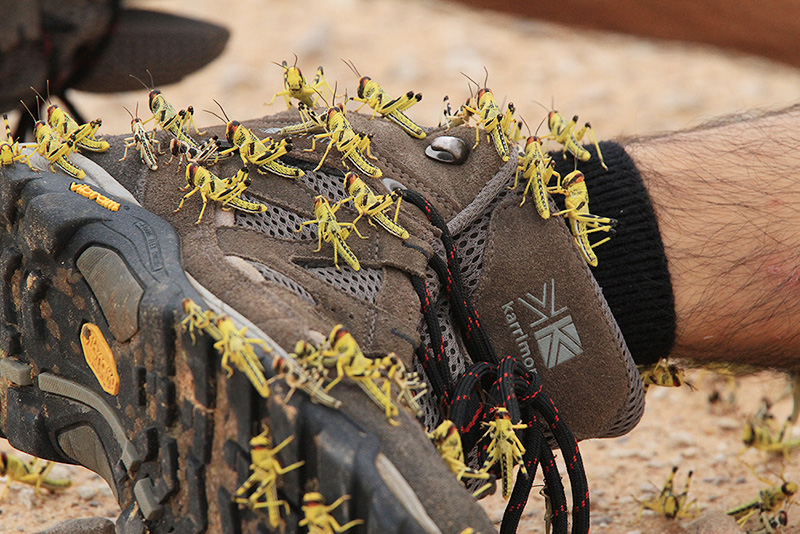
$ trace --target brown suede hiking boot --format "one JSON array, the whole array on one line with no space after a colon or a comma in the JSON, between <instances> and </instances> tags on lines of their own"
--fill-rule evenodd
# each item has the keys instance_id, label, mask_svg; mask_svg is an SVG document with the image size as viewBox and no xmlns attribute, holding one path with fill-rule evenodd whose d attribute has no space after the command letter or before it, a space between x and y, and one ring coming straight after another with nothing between
<instances>
[{"instance_id":1,"label":"brown suede hiking boot","mask_svg":"<svg viewBox=\"0 0 800 534\"><path fill-rule=\"evenodd\" d=\"M504 420L522 437L517 453L529 473L518 476L502 531L514 531L539 462L551 495L555 531L566 530L566 501L543 429L564 454L571 483L574 532L588 530L588 495L575 438L614 436L632 429L642 414L643 398L638 374L596 284L561 220L540 218L530 202L520 208L519 191L510 191L517 162L503 163L485 136L475 151L473 129L429 130L425 139L412 139L395 124L350 113L353 130L368 135L382 179L359 176L379 196L377 209L359 219L349 191L341 153L333 147L319 170L314 170L325 148L309 153L310 136L294 136L294 149L261 175L252 163L246 180L238 156L209 167L219 182L193 163L187 171L160 155L155 172L131 148L123 162L124 137L109 137L108 152L70 158L87 174L83 182L20 165L0 168L0 211L4 220L2 267L5 294L0 337L0 428L13 446L40 457L85 465L107 479L121 504L118 532L196 532L329 531L341 525L364 532L491 533L493 525L442 459L426 434L446 419L453 420L476 471L496 473L510 492L510 464L494 467L490 459L501 454ZM296 110L243 124L260 139L300 120ZM435 144L466 159L452 165L424 154L441 135L464 140L439 139ZM377 213L391 221L401 198L397 222L409 237L389 233ZM187 177L214 185L188 197ZM428 381L428 393L414 392L412 369ZM209 134L226 135L223 127L210 129Z\"/></svg>"}]
</instances>

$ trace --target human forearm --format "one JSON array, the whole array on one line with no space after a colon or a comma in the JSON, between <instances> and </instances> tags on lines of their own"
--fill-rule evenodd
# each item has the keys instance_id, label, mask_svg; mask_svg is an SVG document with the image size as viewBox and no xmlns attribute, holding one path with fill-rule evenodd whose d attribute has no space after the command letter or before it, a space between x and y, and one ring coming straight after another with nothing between
<instances>
[{"instance_id":1,"label":"human forearm","mask_svg":"<svg viewBox=\"0 0 800 534\"><path fill-rule=\"evenodd\" d=\"M669 267L674 292L677 329L673 355L708 360L728 360L764 366L796 367L800 360L800 269L797 264L800 234L792 219L800 202L800 184L797 178L800 111L797 107L783 112L752 116L732 117L694 130L624 143L643 178L656 213Z\"/></svg>"}]
</instances>

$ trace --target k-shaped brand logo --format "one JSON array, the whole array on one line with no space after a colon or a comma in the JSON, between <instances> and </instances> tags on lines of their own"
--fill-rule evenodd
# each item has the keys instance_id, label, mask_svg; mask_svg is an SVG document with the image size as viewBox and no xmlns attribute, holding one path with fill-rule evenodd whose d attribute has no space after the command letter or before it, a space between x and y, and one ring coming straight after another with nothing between
<instances>
[{"instance_id":1,"label":"k-shaped brand logo","mask_svg":"<svg viewBox=\"0 0 800 534\"><path fill-rule=\"evenodd\" d=\"M533 330L533 337L537 344L541 355L547 368L551 368L583 353L581 341L568 307L564 306L556 310L556 299L555 282L553 278L549 283L544 283L540 299L529 292L501 306L511 334L519 349L519 359L529 369L535 369L535 362L531 355L529 330ZM535 320L525 325L531 318Z\"/></svg>"}]
</instances>

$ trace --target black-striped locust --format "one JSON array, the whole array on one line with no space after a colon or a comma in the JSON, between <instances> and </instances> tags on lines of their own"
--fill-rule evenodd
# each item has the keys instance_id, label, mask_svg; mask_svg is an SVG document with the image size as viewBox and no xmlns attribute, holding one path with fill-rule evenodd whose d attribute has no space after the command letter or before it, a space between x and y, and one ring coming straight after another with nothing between
<instances>
[{"instance_id":1,"label":"black-striped locust","mask_svg":"<svg viewBox=\"0 0 800 534\"><path fill-rule=\"evenodd\" d=\"M267 210L267 206L259 203L247 202L239 197L250 184L247 168L240 169L234 176L224 179L219 178L208 170L195 163L190 163L186 169L187 186L181 190L192 189L182 199L177 209L173 211L177 212L183 207L185 200L199 191L203 201L203 206L195 224L200 224L209 199L220 203L223 210L235 209L239 211L250 213L261 213Z\"/></svg>"},{"instance_id":2,"label":"black-striped locust","mask_svg":"<svg viewBox=\"0 0 800 534\"><path fill-rule=\"evenodd\" d=\"M175 157L180 158L176 167L176 173L180 171L180 167L185 161L187 165L190 163L196 163L199 165L213 165L217 163L219 159L224 159L231 156L221 156L219 149L221 144L217 135L205 140L200 147L196 147L189 144L176 138L171 138L169 146L170 158L166 164L170 165Z\"/></svg>"},{"instance_id":3,"label":"black-striped locust","mask_svg":"<svg viewBox=\"0 0 800 534\"><path fill-rule=\"evenodd\" d=\"M37 458L26 461L12 454L0 452L0 476L7 476L7 481L0 495L1 501L12 481L15 481L34 486L37 496L43 488L52 491L59 491L69 488L72 484L71 480L66 478L56 478L49 476L54 464L49 461L43 461Z\"/></svg>"},{"instance_id":4,"label":"black-striped locust","mask_svg":"<svg viewBox=\"0 0 800 534\"><path fill-rule=\"evenodd\" d=\"M688 501L688 492L693 472L689 470L683 492L676 494L674 490L674 477L678 467L674 466L661 491L657 497L647 498L637 502L641 505L637 519L641 520L642 513L645 509L649 509L661 514L670 519L679 518L694 518L700 515L699 509L696 501Z\"/></svg>"},{"instance_id":5,"label":"black-striped locust","mask_svg":"<svg viewBox=\"0 0 800 534\"><path fill-rule=\"evenodd\" d=\"M404 112L422 99L422 94L410 91L399 97L391 99L379 84L367 76L361 76L354 64L343 60L359 78L359 83L357 91L357 97L350 98L369 106L373 111L372 117L379 113L384 117L398 125L411 136L419 139L423 139L427 136L424 130L407 116ZM360 107L355 111L360 111Z\"/></svg>"},{"instance_id":6,"label":"black-striped locust","mask_svg":"<svg viewBox=\"0 0 800 534\"><path fill-rule=\"evenodd\" d=\"M13 139L12 134L7 115L6 113L2 114L5 131L6 140L0 143L0 165L5 166L9 166L17 162L22 162L27 164L31 170L36 170L29 161L30 158L21 151L19 141Z\"/></svg>"},{"instance_id":7,"label":"black-striped locust","mask_svg":"<svg viewBox=\"0 0 800 534\"><path fill-rule=\"evenodd\" d=\"M346 240L352 229L360 238L365 239L360 233L354 224L350 222L339 222L335 215L342 203L336 203L332 206L324 196L320 195L314 199L314 211L315 219L303 222L295 231L300 232L303 225L318 224L318 246L314 252L321 251L323 241L331 243L334 249L334 264L339 271L338 256L342 255L347 263L356 271L360 270L360 264L357 258L347 244Z\"/></svg>"},{"instance_id":8,"label":"black-striped locust","mask_svg":"<svg viewBox=\"0 0 800 534\"><path fill-rule=\"evenodd\" d=\"M99 118L81 125L66 112L57 105L51 102L49 96L49 81L47 82L48 96L47 101L34 87L30 88L35 92L37 97L48 104L46 111L46 122L59 139L65 142L69 139L73 140L78 149L84 149L93 152L104 152L110 148L110 144L106 140L96 138L96 133L102 125L102 120Z\"/></svg>"},{"instance_id":9,"label":"black-striped locust","mask_svg":"<svg viewBox=\"0 0 800 534\"><path fill-rule=\"evenodd\" d=\"M759 496L748 502L730 509L726 513L734 518L740 527L744 527L750 518L757 514L760 516L769 515L779 511L798 490L797 482L781 482L781 484L768 487L759 491ZM767 482L760 477L762 481Z\"/></svg>"},{"instance_id":10,"label":"black-striped locust","mask_svg":"<svg viewBox=\"0 0 800 534\"><path fill-rule=\"evenodd\" d=\"M160 90L153 87L149 87L136 77L132 75L130 76L136 79L146 88L150 90L148 98L149 108L153 115L142 123L146 124L155 119L156 126L160 126L176 138L191 145L199 148L200 144L191 137L188 133L188 129L191 125L198 135L202 135L193 120L193 107L189 106L185 109L178 111L168 102ZM151 77L151 84L153 84L152 75Z\"/></svg>"},{"instance_id":11,"label":"black-striped locust","mask_svg":"<svg viewBox=\"0 0 800 534\"><path fill-rule=\"evenodd\" d=\"M599 145L589 122L585 123L583 127L576 131L575 128L578 118L577 114L570 121L566 121L563 116L553 109L548 114L548 126L550 130L549 134L542 136L542 139L551 139L564 146L564 158L568 152L581 161L588 161L591 157L590 152L583 147L579 143L588 132L589 138L595 146L600 162L604 169L609 170L605 164Z\"/></svg>"},{"instance_id":12,"label":"black-striped locust","mask_svg":"<svg viewBox=\"0 0 800 534\"><path fill-rule=\"evenodd\" d=\"M474 469L466 465L462 446L461 437L454 423L449 420L445 420L428 434L437 451L451 471L459 481L463 482L467 479L489 480L493 477L487 471ZM478 497L491 487L492 483L488 482L473 492L473 496Z\"/></svg>"},{"instance_id":13,"label":"black-striped locust","mask_svg":"<svg viewBox=\"0 0 800 534\"><path fill-rule=\"evenodd\" d=\"M649 386L654 385L664 387L679 387L685 384L691 389L695 389L693 385L685 381L685 370L674 364L670 364L667 358L661 358L657 363L648 366L644 365L638 366L644 391L648 391Z\"/></svg>"},{"instance_id":14,"label":"black-striped locust","mask_svg":"<svg viewBox=\"0 0 800 534\"><path fill-rule=\"evenodd\" d=\"M520 465L520 471L523 475L527 475L527 471L524 465L523 458L525 449L514 431L528 428L525 423L513 423L507 409L503 407L494 407L494 420L483 424L487 429L482 439L490 438L486 451L487 456L482 467L482 471L488 471L496 463L500 463L502 482L502 494L505 499L510 499L513 476L512 472L514 465Z\"/></svg>"},{"instance_id":15,"label":"black-striped locust","mask_svg":"<svg viewBox=\"0 0 800 534\"><path fill-rule=\"evenodd\" d=\"M342 533L365 522L361 519L352 520L341 526L330 513L345 501L351 498L348 494L340 497L330 505L325 505L325 499L321 493L315 492L309 492L304 495L302 509L305 517L298 522L299 527L307 526L309 534L327 534Z\"/></svg>"},{"instance_id":16,"label":"black-striped locust","mask_svg":"<svg viewBox=\"0 0 800 534\"><path fill-rule=\"evenodd\" d=\"M549 183L554 175L560 179L560 175L554 169L555 163L549 155L543 151L540 137L531 135L527 139L524 152L518 156L518 162L514 184L510 189L517 189L520 173L526 185L522 195L521 207L525 203L528 191L531 192L537 211L542 218L547 219L551 216L548 196L547 194Z\"/></svg>"},{"instance_id":17,"label":"black-striped locust","mask_svg":"<svg viewBox=\"0 0 800 534\"><path fill-rule=\"evenodd\" d=\"M745 446L766 452L768 454L783 455L784 460L788 460L792 450L800 448L800 439L791 439L791 433L792 425L790 416L780 428L771 410L771 403L767 398L763 398L760 406L756 413L749 417L742 428L742 440Z\"/></svg>"},{"instance_id":18,"label":"black-striped locust","mask_svg":"<svg viewBox=\"0 0 800 534\"><path fill-rule=\"evenodd\" d=\"M75 149L75 143L73 139L69 138L65 141L61 141L48 125L44 121L40 120L34 124L34 135L36 142L36 150L28 156L26 161L29 161L33 153L37 153L47 161L52 172L56 172L54 167L58 168L70 176L77 179L83 179L86 175L84 171L76 166L68 157Z\"/></svg>"},{"instance_id":19,"label":"black-striped locust","mask_svg":"<svg viewBox=\"0 0 800 534\"><path fill-rule=\"evenodd\" d=\"M147 133L141 120L138 115L138 103L136 104L136 117L126 108L124 108L131 117L131 128L133 135L124 139L125 144L125 148L123 156L119 161L124 161L127 156L128 149L133 146L139 153L141 161L149 168L154 171L158 169L158 165L156 157L156 151L153 146L158 146L158 152L161 152L160 142L156 140L154 132Z\"/></svg>"},{"instance_id":20,"label":"black-striped locust","mask_svg":"<svg viewBox=\"0 0 800 534\"><path fill-rule=\"evenodd\" d=\"M476 141L473 148L477 147L480 140L479 131L482 126L491 140L502 161L508 161L510 157L509 142L506 132L508 132L513 120L513 105L509 104L507 111L503 113L495 101L493 93L486 85L488 78L487 70L484 86L480 87L474 80L464 75L478 87L475 107L465 104L461 109L476 116Z\"/></svg>"},{"instance_id":21,"label":"black-striped locust","mask_svg":"<svg viewBox=\"0 0 800 534\"><path fill-rule=\"evenodd\" d=\"M362 216L366 216L371 225L377 224L388 232L402 239L407 239L409 235L408 231L401 226L397 222L401 200L399 193L394 192L384 195L376 195L367 184L354 173L348 172L345 176L344 181L345 189L350 196L341 202L352 201L359 214L352 224L356 224ZM391 219L383 212L396 203L395 216Z\"/></svg>"},{"instance_id":22,"label":"black-striped locust","mask_svg":"<svg viewBox=\"0 0 800 534\"><path fill-rule=\"evenodd\" d=\"M270 526L277 529L280 524L280 506L284 507L286 513L289 513L289 505L286 501L278 499L277 488L277 480L279 476L302 466L305 462L301 461L282 467L277 457L278 453L292 441L293 436L289 436L278 445L273 447L272 441L269 435L269 431L266 427L263 432L250 440L251 454L250 477L237 489L234 502L244 505L251 509L267 508ZM249 496L244 497L255 488Z\"/></svg>"},{"instance_id":23,"label":"black-striped locust","mask_svg":"<svg viewBox=\"0 0 800 534\"><path fill-rule=\"evenodd\" d=\"M192 300L187 298L182 303L184 312L186 316L182 321L183 328L188 330L194 342L194 330L207 334L214 342L214 347L221 355L221 366L228 377L232 376L233 371L229 364L233 363L249 380L258 393L264 398L268 398L270 392L267 380L264 375L264 368L253 348L256 344L268 354L272 350L265 341L259 338L246 337L247 326L238 329L228 315L218 314L211 310L204 310Z\"/></svg>"},{"instance_id":24,"label":"black-striped locust","mask_svg":"<svg viewBox=\"0 0 800 534\"><path fill-rule=\"evenodd\" d=\"M346 117L346 111L344 103L329 107L326 113L324 122L325 132L312 136L312 147L306 151L315 151L317 139L329 139L328 145L322 157L314 170L319 170L334 145L342 156L342 164L347 168L347 159L360 171L367 176L378 178L382 177L382 172L379 168L368 161L368 159L378 159L371 156L370 145L371 138L367 135L356 133Z\"/></svg>"},{"instance_id":25,"label":"black-striped locust","mask_svg":"<svg viewBox=\"0 0 800 534\"><path fill-rule=\"evenodd\" d=\"M248 162L257 166L257 171L262 174L272 173L287 178L296 178L304 175L304 171L296 167L281 162L278 158L289 152L292 148L291 138L284 138L278 141L274 141L270 138L259 139L252 131L245 127L238 121L229 119L221 105L215 100L226 119L208 110L207 111L226 123L226 138L232 147L220 152L220 156L225 156L237 150L245 166Z\"/></svg>"},{"instance_id":26,"label":"black-striped locust","mask_svg":"<svg viewBox=\"0 0 800 534\"><path fill-rule=\"evenodd\" d=\"M285 60L280 64L272 62L284 70L284 90L274 94L268 105L272 105L278 96L283 96L287 105L287 108L291 108L291 97L303 102L309 109L314 107L322 89L327 88L335 98L334 90L330 86L325 80L322 66L318 67L313 83L309 85L301 71L297 66L297 57L295 54L295 61L291 68Z\"/></svg>"},{"instance_id":27,"label":"black-striped locust","mask_svg":"<svg viewBox=\"0 0 800 534\"><path fill-rule=\"evenodd\" d=\"M551 215L555 216L562 215L568 219L569 226L576 244L585 260L590 266L597 266L598 261L593 249L609 240L615 234L614 227L618 224L615 219L594 215L589 212L589 203L588 190L584 180L584 176L580 171L576 170L566 175L563 179L559 179L557 185L548 189L552 193L558 193L564 195L565 209ZM593 244L588 240L588 235L596 232L604 232L609 235Z\"/></svg>"}]
</instances>

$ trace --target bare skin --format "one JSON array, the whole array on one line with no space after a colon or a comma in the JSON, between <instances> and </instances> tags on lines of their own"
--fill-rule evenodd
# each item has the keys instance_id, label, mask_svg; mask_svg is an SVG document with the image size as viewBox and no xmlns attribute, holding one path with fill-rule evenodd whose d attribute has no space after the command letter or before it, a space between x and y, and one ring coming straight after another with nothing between
<instances>
[{"instance_id":1,"label":"bare skin","mask_svg":"<svg viewBox=\"0 0 800 534\"><path fill-rule=\"evenodd\" d=\"M626 147L639 168L654 205L665 248L675 296L677 335L673 355L709 361L729 361L767 367L800 370L800 233L794 220L800 201L800 158L797 151L797 125L800 121L800 105L783 111L726 118L693 130L627 142Z\"/></svg>"}]
</instances>

